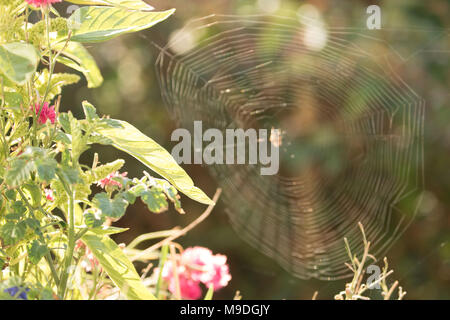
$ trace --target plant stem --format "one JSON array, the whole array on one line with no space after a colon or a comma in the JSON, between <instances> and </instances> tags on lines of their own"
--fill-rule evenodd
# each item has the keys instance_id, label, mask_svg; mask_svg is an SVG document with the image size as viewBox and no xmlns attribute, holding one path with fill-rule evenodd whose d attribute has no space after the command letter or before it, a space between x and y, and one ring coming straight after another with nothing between
<instances>
[{"instance_id":1,"label":"plant stem","mask_svg":"<svg viewBox=\"0 0 450 320\"><path fill-rule=\"evenodd\" d=\"M174 234L157 243L146 249L142 251L135 256L130 258L131 261L135 261L149 253L153 251L158 249L164 245L169 244L174 240L184 235L189 231L199 224L208 217L218 200L223 189L218 188L212 200L213 200L214 204L209 205L207 209L196 219L186 227L180 230L174 232Z\"/></svg>"},{"instance_id":2,"label":"plant stem","mask_svg":"<svg viewBox=\"0 0 450 320\"><path fill-rule=\"evenodd\" d=\"M47 85L45 93L43 98L42 100L44 103L46 99L50 89L51 84L51 80L54 69L54 65L53 61L51 44L50 33L51 26L50 21L50 7L46 6L44 10L45 12L45 22L46 28L47 44L48 48L49 66L49 76ZM41 107L38 115L38 119L42 109L42 105Z\"/></svg>"},{"instance_id":3,"label":"plant stem","mask_svg":"<svg viewBox=\"0 0 450 320\"><path fill-rule=\"evenodd\" d=\"M50 89L52 74L53 74L54 66L52 55L51 43L50 34L50 9L49 5L47 5L42 7L41 11L45 21L45 29L48 49L49 76L47 85L45 93L43 97L39 102L39 108L38 113L33 107L33 119L34 117L33 125L33 129L34 137L33 141L36 142L37 140L37 123L39 119L43 109L43 105L48 95Z\"/></svg>"},{"instance_id":4,"label":"plant stem","mask_svg":"<svg viewBox=\"0 0 450 320\"><path fill-rule=\"evenodd\" d=\"M54 280L57 287L59 283L59 279L49 250L47 252L44 256L50 268L52 276ZM34 213L34 209L28 201L28 200L20 188L17 188L18 192L28 208L29 212L33 219L36 219ZM42 243L46 243L44 237L42 233L38 234L40 240Z\"/></svg>"},{"instance_id":5,"label":"plant stem","mask_svg":"<svg viewBox=\"0 0 450 320\"><path fill-rule=\"evenodd\" d=\"M59 293L61 298L64 299L66 292L67 284L70 270L69 269L72 262L75 245L75 231L74 196L74 192L70 190L69 194L68 212L67 216L68 224L68 246L65 257L64 262L64 266L61 272L60 279L61 277L60 287Z\"/></svg>"}]
</instances>

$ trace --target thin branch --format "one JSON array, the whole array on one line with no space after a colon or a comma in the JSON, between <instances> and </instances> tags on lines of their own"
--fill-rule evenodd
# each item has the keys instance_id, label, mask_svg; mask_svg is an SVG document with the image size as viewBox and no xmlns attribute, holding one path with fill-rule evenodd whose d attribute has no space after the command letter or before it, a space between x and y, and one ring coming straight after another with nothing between
<instances>
[{"instance_id":1,"label":"thin branch","mask_svg":"<svg viewBox=\"0 0 450 320\"><path fill-rule=\"evenodd\" d=\"M209 205L207 209L196 219L191 223L184 228L175 233L169 237L142 251L135 256L131 258L131 261L135 261L149 253L153 251L158 249L164 245L168 244L174 240L184 235L188 232L194 228L208 217L215 205L220 196L222 189L218 188L212 200L213 200L214 204Z\"/></svg>"}]
</instances>

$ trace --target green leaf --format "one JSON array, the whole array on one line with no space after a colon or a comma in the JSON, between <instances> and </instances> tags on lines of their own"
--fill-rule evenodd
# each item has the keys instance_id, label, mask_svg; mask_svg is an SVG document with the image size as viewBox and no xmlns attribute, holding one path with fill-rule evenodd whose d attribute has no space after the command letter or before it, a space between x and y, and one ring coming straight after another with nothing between
<instances>
[{"instance_id":1,"label":"green leaf","mask_svg":"<svg viewBox=\"0 0 450 320\"><path fill-rule=\"evenodd\" d=\"M204 300L212 300L213 295L214 291L214 286L211 284L209 287L207 292L204 298Z\"/></svg>"},{"instance_id":2,"label":"green leaf","mask_svg":"<svg viewBox=\"0 0 450 320\"><path fill-rule=\"evenodd\" d=\"M162 12L146 12L125 10L113 7L88 6L77 9L68 19L69 26L72 30L71 40L78 42L98 42L108 40L118 36L122 34L139 31L150 27L166 19L175 11L174 9Z\"/></svg>"},{"instance_id":3,"label":"green leaf","mask_svg":"<svg viewBox=\"0 0 450 320\"><path fill-rule=\"evenodd\" d=\"M83 110L85 115L85 119L89 121L91 121L95 120L99 118L96 112L96 108L90 103L87 101L83 101L82 104Z\"/></svg>"},{"instance_id":4,"label":"green leaf","mask_svg":"<svg viewBox=\"0 0 450 320\"><path fill-rule=\"evenodd\" d=\"M93 201L94 205L101 210L103 214L109 217L115 218L119 218L124 215L127 207L128 203L124 198L120 196L120 194L113 199L110 199L107 193L103 192L95 195Z\"/></svg>"},{"instance_id":5,"label":"green leaf","mask_svg":"<svg viewBox=\"0 0 450 320\"><path fill-rule=\"evenodd\" d=\"M14 213L20 216L22 216L26 211L26 207L24 205L22 201L16 201L12 204L11 208L12 208Z\"/></svg>"},{"instance_id":6,"label":"green leaf","mask_svg":"<svg viewBox=\"0 0 450 320\"><path fill-rule=\"evenodd\" d=\"M70 130L72 138L72 157L74 160L78 158L87 148L84 137L82 133L80 122L69 112L68 114L70 125Z\"/></svg>"},{"instance_id":7,"label":"green leaf","mask_svg":"<svg viewBox=\"0 0 450 320\"><path fill-rule=\"evenodd\" d=\"M169 199L173 203L175 208L179 213L183 214L185 213L181 206L181 202L180 202L178 193L177 192L176 188L170 185L166 182L167 183L163 185L163 189L165 193Z\"/></svg>"},{"instance_id":8,"label":"green leaf","mask_svg":"<svg viewBox=\"0 0 450 320\"><path fill-rule=\"evenodd\" d=\"M4 243L7 245L11 245L16 243L24 238L26 230L26 224L22 221L17 223L15 222L7 222L2 226L0 230L0 234L3 239Z\"/></svg>"},{"instance_id":9,"label":"green leaf","mask_svg":"<svg viewBox=\"0 0 450 320\"><path fill-rule=\"evenodd\" d=\"M69 144L71 143L71 140L67 134L59 130L58 130L54 138L54 139L56 142L60 142L68 145Z\"/></svg>"},{"instance_id":10,"label":"green leaf","mask_svg":"<svg viewBox=\"0 0 450 320\"><path fill-rule=\"evenodd\" d=\"M64 180L70 184L82 183L83 182L81 178L80 179L79 171L76 169L63 165L61 167L57 169L57 172L62 176Z\"/></svg>"},{"instance_id":11,"label":"green leaf","mask_svg":"<svg viewBox=\"0 0 450 320\"><path fill-rule=\"evenodd\" d=\"M205 204L213 204L213 201L201 190L195 186L192 180L182 168L177 163L171 154L153 140L145 135L132 125L124 121L114 120L121 124L122 128L110 127L105 126L96 128L96 132L112 141L114 147L127 153L134 157L151 169L166 179L180 191L192 199Z\"/></svg>"},{"instance_id":12,"label":"green leaf","mask_svg":"<svg viewBox=\"0 0 450 320\"><path fill-rule=\"evenodd\" d=\"M23 104L23 99L21 94L16 92L4 92L3 94L6 105L10 107L15 109L20 108L21 104ZM0 98L2 98L1 95Z\"/></svg>"},{"instance_id":13,"label":"green leaf","mask_svg":"<svg viewBox=\"0 0 450 320\"><path fill-rule=\"evenodd\" d=\"M25 184L23 187L23 189L27 191L31 198L31 203L33 207L35 207L40 206L41 202L42 194L41 188L38 185L34 184Z\"/></svg>"},{"instance_id":14,"label":"green leaf","mask_svg":"<svg viewBox=\"0 0 450 320\"><path fill-rule=\"evenodd\" d=\"M59 49L64 49L63 53L65 57L60 56L58 59L59 62L78 71L82 72L86 79L88 84L88 88L93 88L98 87L102 84L103 80L100 70L91 54L88 51L81 43L75 42L70 41L65 48L63 43L59 44Z\"/></svg>"},{"instance_id":15,"label":"green leaf","mask_svg":"<svg viewBox=\"0 0 450 320\"><path fill-rule=\"evenodd\" d=\"M39 56L36 50L32 45L24 43L15 42L13 43L7 43L0 46L0 72L4 74L10 80L20 85L24 84L29 80L30 80L37 68L39 60Z\"/></svg>"},{"instance_id":16,"label":"green leaf","mask_svg":"<svg viewBox=\"0 0 450 320\"><path fill-rule=\"evenodd\" d=\"M143 284L133 265L120 248L114 241L107 236L99 236L89 232L82 237L82 241L87 245L100 264L114 283L128 299L135 300L154 300L155 298Z\"/></svg>"},{"instance_id":17,"label":"green leaf","mask_svg":"<svg viewBox=\"0 0 450 320\"><path fill-rule=\"evenodd\" d=\"M91 172L86 172L86 182L90 184L106 178L108 175L119 170L124 165L125 161L121 159L118 159L114 161L100 166L95 167Z\"/></svg>"},{"instance_id":18,"label":"green leaf","mask_svg":"<svg viewBox=\"0 0 450 320\"><path fill-rule=\"evenodd\" d=\"M30 246L28 248L28 256L30 260L31 263L35 265L39 263L39 262L42 258L48 251L47 245L43 244L45 245L40 244L37 240L34 240Z\"/></svg>"},{"instance_id":19,"label":"green leaf","mask_svg":"<svg viewBox=\"0 0 450 320\"><path fill-rule=\"evenodd\" d=\"M9 213L11 214L6 214L5 216L6 220L15 220L17 221L21 219L23 215L15 213Z\"/></svg>"},{"instance_id":20,"label":"green leaf","mask_svg":"<svg viewBox=\"0 0 450 320\"><path fill-rule=\"evenodd\" d=\"M69 0L67 1L75 4L86 5L104 5L135 10L146 11L150 11L155 9L151 6L143 1L139 0Z\"/></svg>"},{"instance_id":21,"label":"green leaf","mask_svg":"<svg viewBox=\"0 0 450 320\"><path fill-rule=\"evenodd\" d=\"M168 206L168 204L165 196L162 190L158 189L154 187L150 189L145 191L141 194L141 199L142 199L144 203L146 203L150 211L157 213L163 212L163 211L167 210Z\"/></svg>"},{"instance_id":22,"label":"green leaf","mask_svg":"<svg viewBox=\"0 0 450 320\"><path fill-rule=\"evenodd\" d=\"M57 164L56 160L52 158L41 158L35 160L35 164L37 169L38 176L41 181L45 181L48 182L54 178L56 170Z\"/></svg>"},{"instance_id":23,"label":"green leaf","mask_svg":"<svg viewBox=\"0 0 450 320\"><path fill-rule=\"evenodd\" d=\"M131 194L134 197L140 197L147 189L146 185L142 183L141 183L134 186L127 191L127 193Z\"/></svg>"},{"instance_id":24,"label":"green leaf","mask_svg":"<svg viewBox=\"0 0 450 320\"><path fill-rule=\"evenodd\" d=\"M31 174L35 169L35 165L33 161L24 159L16 158L11 162L11 166L9 170L7 170L5 178L5 182L11 187L16 187L20 185L29 179Z\"/></svg>"},{"instance_id":25,"label":"green leaf","mask_svg":"<svg viewBox=\"0 0 450 320\"><path fill-rule=\"evenodd\" d=\"M105 220L103 216L99 216L92 212L87 212L82 216L84 216L84 220L87 227L92 228L96 228L102 226Z\"/></svg>"},{"instance_id":26,"label":"green leaf","mask_svg":"<svg viewBox=\"0 0 450 320\"><path fill-rule=\"evenodd\" d=\"M14 189L10 189L6 191L5 190L5 195L7 198L8 199L14 201L16 200L17 193Z\"/></svg>"},{"instance_id":27,"label":"green leaf","mask_svg":"<svg viewBox=\"0 0 450 320\"><path fill-rule=\"evenodd\" d=\"M79 75L67 73L54 73L51 78L50 83L50 89L48 93L48 99L51 100L57 95L61 94L62 87L65 86L77 83L80 79ZM35 84L39 92L40 96L44 96L47 89L48 84L49 80L49 73L47 69L44 69L41 73L38 79Z\"/></svg>"},{"instance_id":28,"label":"green leaf","mask_svg":"<svg viewBox=\"0 0 450 320\"><path fill-rule=\"evenodd\" d=\"M70 121L68 113L60 113L58 117L58 122L62 127L67 134L71 134L71 130Z\"/></svg>"},{"instance_id":29,"label":"green leaf","mask_svg":"<svg viewBox=\"0 0 450 320\"><path fill-rule=\"evenodd\" d=\"M24 221L26 225L27 226L36 233L39 232L41 225L39 220L34 218L28 218L24 220Z\"/></svg>"},{"instance_id":30,"label":"green leaf","mask_svg":"<svg viewBox=\"0 0 450 320\"><path fill-rule=\"evenodd\" d=\"M93 233L100 236L105 235L109 235L121 233L126 231L130 229L128 228L123 228L108 226L104 226L103 224L103 226L90 229L89 232Z\"/></svg>"},{"instance_id":31,"label":"green leaf","mask_svg":"<svg viewBox=\"0 0 450 320\"><path fill-rule=\"evenodd\" d=\"M21 138L28 134L29 132L29 122L25 121L20 121L14 128L9 138L11 142L19 138ZM20 115L22 115L22 111L20 111Z\"/></svg>"}]
</instances>

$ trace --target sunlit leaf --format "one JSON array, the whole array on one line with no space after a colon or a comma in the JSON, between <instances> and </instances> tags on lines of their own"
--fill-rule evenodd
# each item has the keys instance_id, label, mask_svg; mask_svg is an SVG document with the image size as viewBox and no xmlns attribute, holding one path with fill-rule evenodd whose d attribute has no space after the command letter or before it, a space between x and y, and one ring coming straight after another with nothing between
<instances>
[{"instance_id":1,"label":"sunlit leaf","mask_svg":"<svg viewBox=\"0 0 450 320\"><path fill-rule=\"evenodd\" d=\"M101 210L102 213L106 216L114 218L119 218L124 215L127 207L128 203L124 198L120 196L120 194L113 199L110 199L106 193L102 192L95 195L93 202L96 207Z\"/></svg>"},{"instance_id":2,"label":"sunlit leaf","mask_svg":"<svg viewBox=\"0 0 450 320\"><path fill-rule=\"evenodd\" d=\"M104 5L113 6L117 7L143 11L148 11L155 10L153 9L155 8L141 0L69 0L67 1L75 4L86 5Z\"/></svg>"},{"instance_id":3,"label":"sunlit leaf","mask_svg":"<svg viewBox=\"0 0 450 320\"><path fill-rule=\"evenodd\" d=\"M100 236L107 235L109 235L121 233L129 230L129 228L123 228L108 226L103 225L103 226L90 229L89 232L93 233Z\"/></svg>"},{"instance_id":4,"label":"sunlit leaf","mask_svg":"<svg viewBox=\"0 0 450 320\"><path fill-rule=\"evenodd\" d=\"M26 226L25 222L22 221L17 223L15 222L6 222L0 229L0 235L2 238L4 243L7 245L15 244L16 243L24 238L26 230Z\"/></svg>"},{"instance_id":5,"label":"sunlit leaf","mask_svg":"<svg viewBox=\"0 0 450 320\"><path fill-rule=\"evenodd\" d=\"M4 74L10 80L20 85L24 84L31 79L32 75L36 71L39 60L39 56L36 50L32 45L24 43L15 42L13 43L7 43L0 46L0 73Z\"/></svg>"},{"instance_id":6,"label":"sunlit leaf","mask_svg":"<svg viewBox=\"0 0 450 320\"><path fill-rule=\"evenodd\" d=\"M212 285L210 285L206 294L204 298L204 300L212 300L213 295L214 291L214 286Z\"/></svg>"},{"instance_id":7,"label":"sunlit leaf","mask_svg":"<svg viewBox=\"0 0 450 320\"><path fill-rule=\"evenodd\" d=\"M130 154L151 169L166 179L180 191L190 198L204 204L213 204L213 201L201 190L195 186L192 180L182 168L177 163L170 153L150 138L133 126L125 121L114 120L120 124L122 128L110 127L103 127L95 129L97 133L111 140L116 148Z\"/></svg>"},{"instance_id":8,"label":"sunlit leaf","mask_svg":"<svg viewBox=\"0 0 450 320\"><path fill-rule=\"evenodd\" d=\"M103 78L99 69L93 57L81 43L75 42L70 41L65 48L63 44L59 44L59 49L64 48L62 54L67 57L60 56L58 59L59 62L64 64L78 71L82 72L86 79L89 88L93 88L98 87L102 84Z\"/></svg>"},{"instance_id":9,"label":"sunlit leaf","mask_svg":"<svg viewBox=\"0 0 450 320\"><path fill-rule=\"evenodd\" d=\"M150 189L145 191L141 194L141 198L143 202L147 205L150 211L157 213L163 212L163 211L167 210L168 206L168 204L165 196L162 190L158 190L157 188L152 188Z\"/></svg>"},{"instance_id":10,"label":"sunlit leaf","mask_svg":"<svg viewBox=\"0 0 450 320\"><path fill-rule=\"evenodd\" d=\"M41 204L42 194L41 188L38 185L29 183L30 184L27 184L23 185L22 189L26 191L29 195L31 198L31 205L35 207L40 205ZM22 211L25 212L25 206L21 205L24 207L20 210L24 210Z\"/></svg>"},{"instance_id":11,"label":"sunlit leaf","mask_svg":"<svg viewBox=\"0 0 450 320\"><path fill-rule=\"evenodd\" d=\"M3 95L6 105L7 105L13 108L19 108L22 103L23 103L23 99L21 94L16 92L4 92ZM0 96L0 102L2 97L3 96Z\"/></svg>"},{"instance_id":12,"label":"sunlit leaf","mask_svg":"<svg viewBox=\"0 0 450 320\"><path fill-rule=\"evenodd\" d=\"M30 246L28 248L28 256L30 260L31 263L36 265L48 251L48 247L44 244L40 244L37 240L34 240Z\"/></svg>"},{"instance_id":13,"label":"sunlit leaf","mask_svg":"<svg viewBox=\"0 0 450 320\"><path fill-rule=\"evenodd\" d=\"M29 179L31 174L35 169L35 163L31 160L16 158L11 163L11 167L6 171L5 182L11 187L15 187L20 185Z\"/></svg>"},{"instance_id":14,"label":"sunlit leaf","mask_svg":"<svg viewBox=\"0 0 450 320\"><path fill-rule=\"evenodd\" d=\"M83 214L85 223L87 227L92 228L96 228L101 227L105 220L104 216L98 215L92 212L87 212Z\"/></svg>"},{"instance_id":15,"label":"sunlit leaf","mask_svg":"<svg viewBox=\"0 0 450 320\"><path fill-rule=\"evenodd\" d=\"M90 184L91 184L97 181L107 178L108 175L117 171L124 165L125 161L121 159L118 159L114 161L106 164L95 167L91 172L86 173L86 181Z\"/></svg>"},{"instance_id":16,"label":"sunlit leaf","mask_svg":"<svg viewBox=\"0 0 450 320\"><path fill-rule=\"evenodd\" d=\"M83 182L81 178L80 179L79 171L76 169L65 165L61 165L57 170L58 174L67 182L70 184L82 183Z\"/></svg>"},{"instance_id":17,"label":"sunlit leaf","mask_svg":"<svg viewBox=\"0 0 450 320\"><path fill-rule=\"evenodd\" d=\"M82 103L83 111L85 115L85 119L89 121L92 121L99 118L96 112L96 108L90 103L87 101L83 101Z\"/></svg>"},{"instance_id":18,"label":"sunlit leaf","mask_svg":"<svg viewBox=\"0 0 450 320\"><path fill-rule=\"evenodd\" d=\"M67 73L53 73L50 82L50 89L47 94L48 99L51 100L57 95L61 94L62 87L77 83L81 79L78 75ZM47 91L47 86L49 85L49 81L50 77L47 69L44 69L40 74L39 78L35 83L36 88L42 97Z\"/></svg>"},{"instance_id":19,"label":"sunlit leaf","mask_svg":"<svg viewBox=\"0 0 450 320\"><path fill-rule=\"evenodd\" d=\"M82 237L82 241L87 245L102 267L114 283L128 299L135 300L154 300L155 298L147 288L143 284L133 265L123 252L121 248L111 239L107 236L100 236L90 233L88 233Z\"/></svg>"},{"instance_id":20,"label":"sunlit leaf","mask_svg":"<svg viewBox=\"0 0 450 320\"><path fill-rule=\"evenodd\" d=\"M150 27L168 18L174 11L174 9L162 12L149 12L133 11L112 7L86 6L77 10L69 17L68 22L72 32L71 40L78 42L98 42L108 40L122 34L139 31Z\"/></svg>"},{"instance_id":21,"label":"sunlit leaf","mask_svg":"<svg viewBox=\"0 0 450 320\"><path fill-rule=\"evenodd\" d=\"M47 181L47 182L54 178L56 170L57 164L56 160L52 158L40 158L35 161L36 166L39 179L43 181Z\"/></svg>"}]
</instances>

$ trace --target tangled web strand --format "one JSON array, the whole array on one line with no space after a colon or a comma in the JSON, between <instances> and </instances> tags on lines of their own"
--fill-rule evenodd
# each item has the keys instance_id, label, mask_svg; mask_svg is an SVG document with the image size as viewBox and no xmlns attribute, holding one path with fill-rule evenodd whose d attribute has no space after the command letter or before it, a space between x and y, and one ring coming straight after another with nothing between
<instances>
[{"instance_id":1,"label":"tangled web strand","mask_svg":"<svg viewBox=\"0 0 450 320\"><path fill-rule=\"evenodd\" d=\"M414 209L405 208L405 203L416 203L412 200L419 197L422 185L422 149L424 102L396 75L389 71L370 53L349 40L359 35L357 31L341 29L319 30L316 26L293 19L269 16L222 16L214 15L193 21L160 52L156 66L163 97L171 113L181 126L192 130L193 121L201 119L204 129L217 128L223 131L229 128L278 128L282 130L280 150L280 169L277 175L261 176L259 165L213 165L207 166L222 188L228 216L233 227L240 236L296 276L302 278L336 279L350 276L345 264L348 259L343 240L346 236L354 253L364 250L357 222L363 223L375 256L383 254L407 227L415 213ZM194 38L195 45L182 52L172 51ZM323 39L326 31L326 40L320 48L312 39Z\"/></svg>"}]
</instances>

